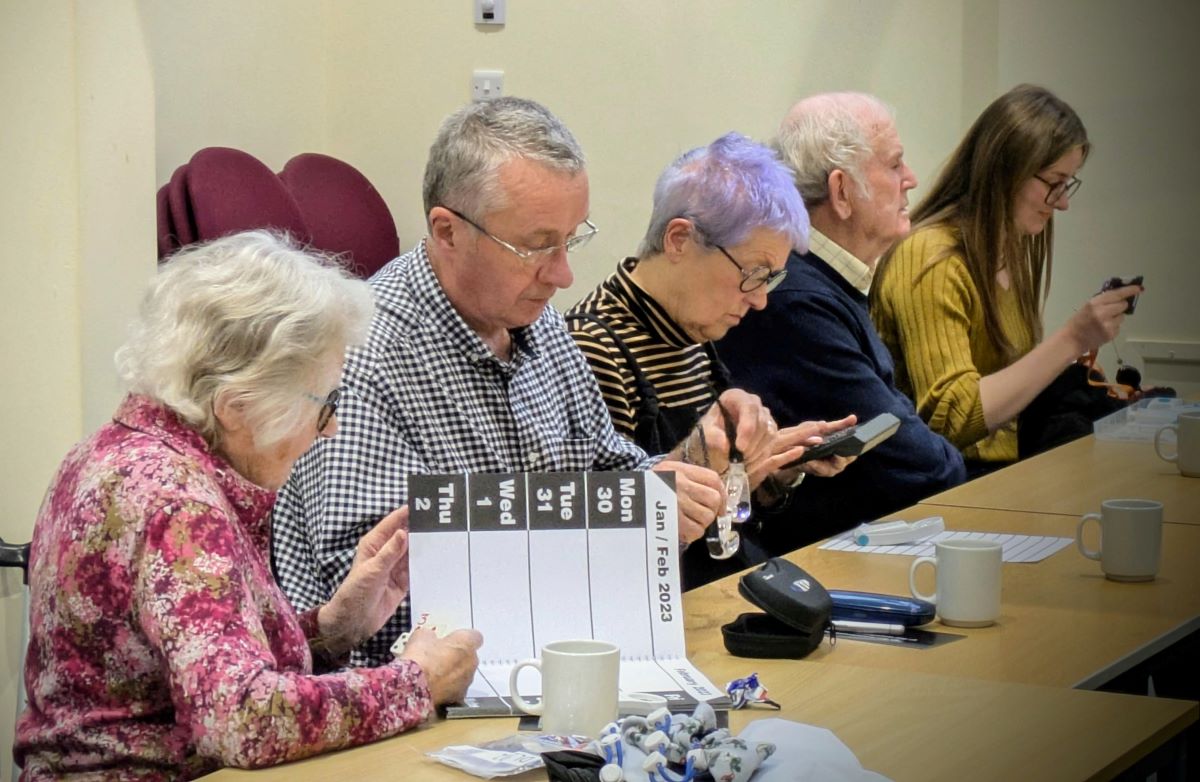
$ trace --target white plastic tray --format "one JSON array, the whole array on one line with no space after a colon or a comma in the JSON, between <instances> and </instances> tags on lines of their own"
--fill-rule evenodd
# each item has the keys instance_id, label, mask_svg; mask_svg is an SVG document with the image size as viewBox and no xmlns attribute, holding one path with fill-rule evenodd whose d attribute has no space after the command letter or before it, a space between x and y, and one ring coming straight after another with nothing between
<instances>
[{"instance_id":1,"label":"white plastic tray","mask_svg":"<svg viewBox=\"0 0 1200 782\"><path fill-rule=\"evenodd\" d=\"M1097 439L1119 441L1152 441L1160 428L1168 424L1174 423L1181 412L1187 411L1200 412L1200 402L1190 402L1169 398L1152 398L1141 400L1094 422L1094 432Z\"/></svg>"}]
</instances>

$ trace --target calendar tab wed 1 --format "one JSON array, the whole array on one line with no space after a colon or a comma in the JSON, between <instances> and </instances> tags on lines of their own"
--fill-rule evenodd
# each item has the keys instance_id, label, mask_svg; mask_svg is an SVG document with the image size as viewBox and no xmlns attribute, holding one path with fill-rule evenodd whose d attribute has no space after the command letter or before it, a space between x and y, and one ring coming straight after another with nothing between
<instances>
[{"instance_id":1,"label":"calendar tab wed 1","mask_svg":"<svg viewBox=\"0 0 1200 782\"><path fill-rule=\"evenodd\" d=\"M468 513L470 531L489 531L528 530L528 519L526 513L526 475L507 474L477 474L469 477L470 491Z\"/></svg>"}]
</instances>

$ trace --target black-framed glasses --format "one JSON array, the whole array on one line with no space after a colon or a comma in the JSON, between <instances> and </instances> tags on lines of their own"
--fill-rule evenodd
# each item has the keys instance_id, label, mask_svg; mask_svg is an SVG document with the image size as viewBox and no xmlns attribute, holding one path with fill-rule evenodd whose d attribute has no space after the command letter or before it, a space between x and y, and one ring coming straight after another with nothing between
<instances>
[{"instance_id":1,"label":"black-framed glasses","mask_svg":"<svg viewBox=\"0 0 1200 782\"><path fill-rule=\"evenodd\" d=\"M588 219L584 220L577 229L575 233L563 243L535 249L521 249L497 237L472 220L456 210L449 207L443 206L448 211L502 247L529 264L539 263L551 257L561 250L570 253L587 244L599 230L597 226Z\"/></svg>"},{"instance_id":2,"label":"black-framed glasses","mask_svg":"<svg viewBox=\"0 0 1200 782\"><path fill-rule=\"evenodd\" d=\"M1078 191L1082 183L1080 179L1074 176L1056 183L1050 182L1039 175L1035 173L1034 178L1048 186L1049 190L1045 199L1045 204L1050 205L1056 203L1065 194L1068 200Z\"/></svg>"},{"instance_id":3,"label":"black-framed glasses","mask_svg":"<svg viewBox=\"0 0 1200 782\"><path fill-rule=\"evenodd\" d=\"M714 246L738 269L742 277L739 288L742 292L747 293L754 291L765 285L768 293L775 289L786 275L786 268L773 271L767 266L759 266L749 269L744 268L725 248L715 243Z\"/></svg>"},{"instance_id":4,"label":"black-framed glasses","mask_svg":"<svg viewBox=\"0 0 1200 782\"><path fill-rule=\"evenodd\" d=\"M337 411L342 394L342 387L337 387L330 392L324 399L315 395L306 393L305 396L309 399L322 405L318 414L316 427L318 433L323 433Z\"/></svg>"}]
</instances>

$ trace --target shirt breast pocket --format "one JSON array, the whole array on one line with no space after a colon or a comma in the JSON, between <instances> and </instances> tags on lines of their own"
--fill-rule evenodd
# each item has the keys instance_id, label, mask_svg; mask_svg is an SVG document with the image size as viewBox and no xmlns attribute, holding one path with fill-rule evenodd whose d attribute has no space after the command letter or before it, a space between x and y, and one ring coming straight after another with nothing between
<instances>
[{"instance_id":1,"label":"shirt breast pocket","mask_svg":"<svg viewBox=\"0 0 1200 782\"><path fill-rule=\"evenodd\" d=\"M545 442L545 454L539 454L536 460L531 453L526 460L530 470L540 471L553 471L576 472L590 470L593 464L596 444L596 437L567 437Z\"/></svg>"}]
</instances>

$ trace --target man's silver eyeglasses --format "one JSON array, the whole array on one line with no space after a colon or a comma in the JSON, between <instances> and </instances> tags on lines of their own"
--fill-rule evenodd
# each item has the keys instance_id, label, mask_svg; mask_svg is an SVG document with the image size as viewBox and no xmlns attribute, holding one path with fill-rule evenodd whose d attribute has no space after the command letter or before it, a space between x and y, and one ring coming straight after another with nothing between
<instances>
[{"instance_id":1,"label":"man's silver eyeglasses","mask_svg":"<svg viewBox=\"0 0 1200 782\"><path fill-rule=\"evenodd\" d=\"M561 250L569 253L585 245L598 231L598 227L589 220L585 219L574 235L561 244L533 249L521 249L497 237L472 220L456 210L443 206L448 211L474 228L488 238L526 262L533 264L539 263L553 256Z\"/></svg>"},{"instance_id":2,"label":"man's silver eyeglasses","mask_svg":"<svg viewBox=\"0 0 1200 782\"><path fill-rule=\"evenodd\" d=\"M742 277L739 288L742 292L749 293L765 285L768 293L776 288L786 275L786 268L773 271L767 266L760 266L749 269L742 267L722 245L713 244L738 270Z\"/></svg>"},{"instance_id":3,"label":"man's silver eyeglasses","mask_svg":"<svg viewBox=\"0 0 1200 782\"><path fill-rule=\"evenodd\" d=\"M305 397L321 405L317 420L317 429L318 433L323 433L330 421L336 413L343 390L339 387L334 389L323 399L313 394L305 393Z\"/></svg>"},{"instance_id":4,"label":"man's silver eyeglasses","mask_svg":"<svg viewBox=\"0 0 1200 782\"><path fill-rule=\"evenodd\" d=\"M1049 205L1055 203L1065 194L1069 200L1077 192L1083 182L1080 179L1074 176L1056 183L1052 183L1036 173L1034 178L1047 185L1049 189L1044 202Z\"/></svg>"}]
</instances>

